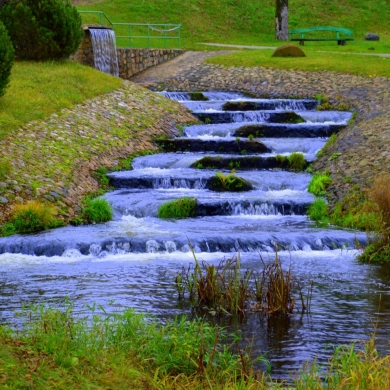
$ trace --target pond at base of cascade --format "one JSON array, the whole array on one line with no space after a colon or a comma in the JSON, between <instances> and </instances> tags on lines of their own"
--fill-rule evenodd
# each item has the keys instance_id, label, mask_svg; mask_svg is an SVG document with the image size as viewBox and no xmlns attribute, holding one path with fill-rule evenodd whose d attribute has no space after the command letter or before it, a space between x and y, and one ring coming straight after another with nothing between
<instances>
[{"instance_id":1,"label":"pond at base of cascade","mask_svg":"<svg viewBox=\"0 0 390 390\"><path fill-rule=\"evenodd\" d=\"M267 352L275 377L288 377L287 370L299 370L304 362L316 356L324 362L332 352L324 347L330 343L336 345L369 338L375 327L379 349L384 351L388 345L390 326L390 272L380 266L362 265L357 262L358 247L366 242L366 235L360 232L332 227L320 228L306 217L307 208L315 199L307 190L311 174L280 169L240 169L240 159L257 156L247 153L233 154L220 149L215 152L165 153L136 158L131 171L115 172L109 175L115 190L104 195L114 209L114 220L108 223L77 227L69 226L37 234L0 238L0 323L15 323L19 320L12 314L24 304L44 302L61 306L67 296L74 303L76 314L85 311L85 304L100 303L108 310L122 310L126 307L153 314L162 320L173 315L191 314L190 308L177 301L174 279L177 273L194 261L189 244L193 245L197 258L216 264L240 251L243 271L247 269L261 270L260 254L267 261L273 261L277 247L284 268L290 268L305 290L312 279L314 285L310 314L296 312L285 321L251 314L239 327L245 339L254 339L254 352L260 354ZM182 102L198 114L222 112L223 100L256 102L257 111L231 115L240 121L233 123L218 123L200 124L184 128L181 138L190 143L194 140L213 140L216 144L233 140L245 149L249 142L262 142L268 150L260 156L266 160L280 154L288 156L293 152L302 152L307 162L313 161L329 136L343 128L350 117L350 112L315 112L316 101L248 99L239 94L211 92L204 94L211 100L204 102ZM227 174L229 170L192 168L193 164L205 156L215 156L228 162L235 161L235 173L252 184L254 190L236 193L207 190L210 179L219 171ZM160 204L183 197L198 198L196 217L179 220L163 220L156 218ZM268 123L270 109L280 113L294 111L304 120L300 123ZM250 140L235 134L243 126L252 126L254 133ZM165 93L167 97L188 101L186 93Z\"/></svg>"}]
</instances>

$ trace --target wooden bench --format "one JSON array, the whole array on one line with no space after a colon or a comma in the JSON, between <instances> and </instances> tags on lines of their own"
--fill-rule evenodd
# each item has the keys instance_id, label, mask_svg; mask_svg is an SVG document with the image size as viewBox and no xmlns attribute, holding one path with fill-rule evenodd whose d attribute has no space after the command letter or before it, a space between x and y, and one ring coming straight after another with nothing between
<instances>
[{"instance_id":1,"label":"wooden bench","mask_svg":"<svg viewBox=\"0 0 390 390\"><path fill-rule=\"evenodd\" d=\"M299 41L299 45L304 45L304 41L337 41L338 45L345 45L346 41L350 41L355 38L352 38L353 32L350 30L345 28L328 26L320 26L318 27L312 27L301 29L297 29L289 30L289 34L300 34L300 38L291 38L291 41ZM304 34L314 33L312 32L320 32L324 31L336 33L334 37L323 37L323 38L315 36L308 37Z\"/></svg>"}]
</instances>

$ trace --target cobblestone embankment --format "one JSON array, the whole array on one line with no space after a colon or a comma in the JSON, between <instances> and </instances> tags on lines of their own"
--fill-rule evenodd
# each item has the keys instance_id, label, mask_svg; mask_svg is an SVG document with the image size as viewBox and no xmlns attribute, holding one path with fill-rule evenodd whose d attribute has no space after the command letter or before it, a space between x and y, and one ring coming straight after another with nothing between
<instances>
[{"instance_id":1,"label":"cobblestone embankment","mask_svg":"<svg viewBox=\"0 0 390 390\"><path fill-rule=\"evenodd\" d=\"M0 180L0 225L7 219L15 203L21 203L31 199L41 199L55 204L61 216L67 220L73 218L80 209L80 201L85 195L98 190L98 184L92 173L100 167L109 168L118 164L118 160L142 150L157 150L156 146L152 143L153 138L164 134L171 135L177 131L176 125L195 121L192 115L181 105L125 80L121 89L90 100L71 109L67 109L57 114L53 114L48 121L32 122L23 127L12 135L0 141L0 155L12 164L12 170L5 179Z\"/></svg>"},{"instance_id":2,"label":"cobblestone embankment","mask_svg":"<svg viewBox=\"0 0 390 390\"><path fill-rule=\"evenodd\" d=\"M363 189L371 184L375 176L382 172L390 173L390 80L383 77L364 77L324 71L313 72L280 70L263 68L241 68L227 67L202 63L204 59L216 54L207 53L187 53L175 60L137 76L133 80L150 88L184 91L224 90L250 92L258 97L277 98L297 97L310 98L316 95L323 95L329 98L330 103L336 107L347 107L356 114L355 121L339 134L337 140L314 164L314 171L330 170L333 181L330 189L334 201L340 200L355 184ZM373 57L373 61L382 60Z\"/></svg>"}]
</instances>

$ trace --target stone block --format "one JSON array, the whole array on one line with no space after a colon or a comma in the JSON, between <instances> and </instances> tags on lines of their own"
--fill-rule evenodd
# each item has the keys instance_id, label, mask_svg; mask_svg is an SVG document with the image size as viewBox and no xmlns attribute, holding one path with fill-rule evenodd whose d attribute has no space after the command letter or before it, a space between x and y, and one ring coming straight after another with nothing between
<instances>
[{"instance_id":1,"label":"stone block","mask_svg":"<svg viewBox=\"0 0 390 390\"><path fill-rule=\"evenodd\" d=\"M369 33L365 34L365 40L372 41L379 41L380 39L379 35L374 33Z\"/></svg>"}]
</instances>

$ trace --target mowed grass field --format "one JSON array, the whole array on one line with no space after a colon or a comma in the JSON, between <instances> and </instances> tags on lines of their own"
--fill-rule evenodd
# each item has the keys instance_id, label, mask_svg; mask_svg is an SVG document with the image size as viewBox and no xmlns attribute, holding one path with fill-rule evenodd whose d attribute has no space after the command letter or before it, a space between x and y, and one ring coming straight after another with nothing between
<instances>
[{"instance_id":1,"label":"mowed grass field","mask_svg":"<svg viewBox=\"0 0 390 390\"><path fill-rule=\"evenodd\" d=\"M80 10L92 10L105 12L112 22L137 23L173 23L182 25L181 32L182 47L188 49L206 49L198 43L205 42L253 45L267 44L271 45L275 44L274 34L275 0L151 0L143 1L139 0L130 2L126 0L74 0L73 4ZM296 0L289 0L289 28L296 28L326 25L345 27L353 30L355 39L363 41L365 33L372 32L380 34L381 40L385 42L390 40L388 25L390 18L390 2L386 0L318 0L314 1ZM97 18L89 15L82 15L85 23L97 23ZM348 46L354 47L354 43L348 43ZM390 52L390 45L386 51ZM158 41L152 42L157 45Z\"/></svg>"}]
</instances>

